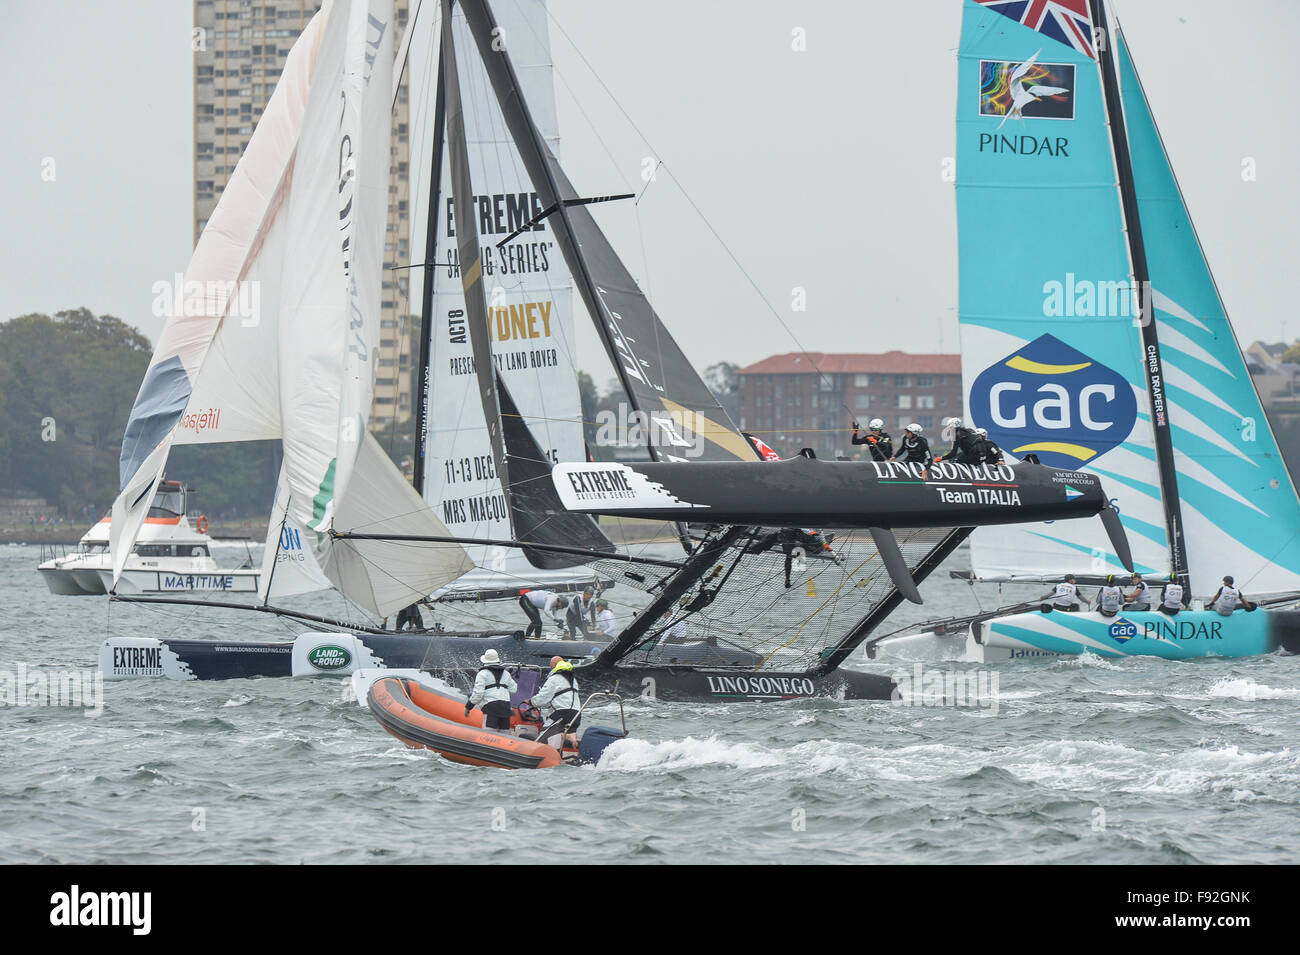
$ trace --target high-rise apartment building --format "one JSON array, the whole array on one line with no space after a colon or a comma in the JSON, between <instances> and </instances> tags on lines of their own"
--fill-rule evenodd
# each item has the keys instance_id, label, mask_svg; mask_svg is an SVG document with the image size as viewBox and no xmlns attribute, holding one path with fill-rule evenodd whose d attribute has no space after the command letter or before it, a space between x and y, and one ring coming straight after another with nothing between
<instances>
[{"instance_id":1,"label":"high-rise apartment building","mask_svg":"<svg viewBox=\"0 0 1300 955\"><path fill-rule=\"evenodd\" d=\"M291 46L320 6L319 0L194 0L194 24L199 33L194 56L195 164L194 236L197 241L253 131L281 73ZM408 93L404 79L394 111L380 345L371 424L377 431L408 420L412 412L412 371L420 302L418 282L413 301L408 270L390 271L391 267L409 265L409 194ZM396 0L393 42L396 50L407 22L407 0Z\"/></svg>"}]
</instances>

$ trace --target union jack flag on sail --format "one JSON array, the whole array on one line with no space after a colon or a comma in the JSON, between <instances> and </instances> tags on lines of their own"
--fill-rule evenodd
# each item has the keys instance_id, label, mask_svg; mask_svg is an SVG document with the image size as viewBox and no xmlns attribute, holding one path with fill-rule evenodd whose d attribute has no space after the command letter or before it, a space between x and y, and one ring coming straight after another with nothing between
<instances>
[{"instance_id":1,"label":"union jack flag on sail","mask_svg":"<svg viewBox=\"0 0 1300 955\"><path fill-rule=\"evenodd\" d=\"M1001 14L1066 45L1091 58L1095 58L1088 5L1088 0L974 0L978 5Z\"/></svg>"}]
</instances>

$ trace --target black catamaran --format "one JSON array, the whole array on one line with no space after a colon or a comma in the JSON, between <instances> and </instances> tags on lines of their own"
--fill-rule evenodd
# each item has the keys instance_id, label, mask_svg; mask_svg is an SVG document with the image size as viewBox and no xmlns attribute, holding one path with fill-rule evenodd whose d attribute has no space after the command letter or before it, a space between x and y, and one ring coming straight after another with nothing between
<instances>
[{"instance_id":1,"label":"black catamaran","mask_svg":"<svg viewBox=\"0 0 1300 955\"><path fill-rule=\"evenodd\" d=\"M458 508L425 495L420 526L405 528L389 514L347 521L349 500L314 510L303 530L315 531L328 579L352 598L361 572L372 591L393 589L377 572L437 548L496 548L521 556L538 572L579 566L602 586L616 586L636 615L610 638L533 641L512 630L398 635L367 628L305 635L290 645L115 638L101 650L106 676L158 674L183 678L334 673L370 666L420 668L455 683L476 671L480 654L492 647L507 664L542 665L554 654L574 659L586 687L616 686L664 700L774 700L820 695L887 700L894 688L886 677L841 668L842 663L904 598L920 602L917 585L979 525L1101 516L1116 554L1127 560L1125 536L1096 476L1043 466L893 465L816 461L809 452L787 462L763 462L689 363L598 225L589 207L607 197L584 197L571 185L534 117L514 60L514 47L487 0L442 0L434 133L434 180L449 186L431 189L429 235L454 221L455 249L426 245L419 475L428 483L438 418L481 413L489 452L476 465L501 487L503 536L453 534ZM533 409L516 400L499 344L502 316L488 279L512 259L501 251L537 229L551 237L635 412L643 416L647 463L592 463L581 454L559 455L539 437ZM483 241L481 225L500 232L491 197L476 194L467 131L467 90L477 90L476 108L493 110L526 183L532 212L495 245ZM675 559L619 553L592 518L597 514L673 523L686 554ZM428 363L441 342L455 337L470 354L452 367L474 384L473 406L444 402ZM457 280L459 296L444 306L429 275L435 265ZM464 574L466 551L454 551L442 581ZM291 495L281 527L295 527Z\"/></svg>"}]
</instances>

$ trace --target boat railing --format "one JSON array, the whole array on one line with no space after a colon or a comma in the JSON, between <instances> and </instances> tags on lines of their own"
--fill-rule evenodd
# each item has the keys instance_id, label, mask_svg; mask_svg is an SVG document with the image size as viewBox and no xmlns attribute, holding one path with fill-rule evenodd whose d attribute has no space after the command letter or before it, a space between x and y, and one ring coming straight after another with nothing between
<instances>
[{"instance_id":1,"label":"boat railing","mask_svg":"<svg viewBox=\"0 0 1300 955\"><path fill-rule=\"evenodd\" d=\"M51 560L62 559L68 556L67 544L59 543L42 543L40 552L39 563L44 563Z\"/></svg>"},{"instance_id":2,"label":"boat railing","mask_svg":"<svg viewBox=\"0 0 1300 955\"><path fill-rule=\"evenodd\" d=\"M578 723L583 713L593 700L600 699L610 699L616 701L619 707L621 727L624 737L628 734L622 698L619 694L608 691L598 691L589 695L579 708L578 712L565 728L565 733L570 732L572 727Z\"/></svg>"}]
</instances>

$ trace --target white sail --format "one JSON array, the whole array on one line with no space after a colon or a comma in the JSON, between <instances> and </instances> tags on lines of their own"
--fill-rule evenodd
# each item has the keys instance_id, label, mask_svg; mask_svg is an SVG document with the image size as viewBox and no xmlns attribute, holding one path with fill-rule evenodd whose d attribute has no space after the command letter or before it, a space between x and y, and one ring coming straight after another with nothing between
<instances>
[{"instance_id":1,"label":"white sail","mask_svg":"<svg viewBox=\"0 0 1300 955\"><path fill-rule=\"evenodd\" d=\"M287 249L282 273L279 368L286 480L291 494L290 511L297 522L316 530L328 528L337 499L343 498L366 425L373 386L374 349L377 344L389 167L390 92L393 49L392 0L339 0L322 42L288 202L288 231L294 240Z\"/></svg>"},{"instance_id":2,"label":"white sail","mask_svg":"<svg viewBox=\"0 0 1300 955\"><path fill-rule=\"evenodd\" d=\"M219 441L282 438L285 462L268 533L268 570L281 557L280 525L300 536L305 553L300 573L265 575L270 595L308 592L327 580L359 605L383 616L447 583L471 566L462 548L448 543L390 550L375 542L334 542L326 533L354 531L448 536L447 530L426 507L411 514L418 496L366 432L378 335L389 175L394 37L391 0L337 0L326 4L295 47L286 72L195 252L190 274L256 278L260 293L254 315L238 315L238 296L201 315L179 314L169 321L133 412L123 451L123 493L114 509L129 519L115 521L115 557L127 554L174 440ZM345 500L354 474L359 475L355 500Z\"/></svg>"},{"instance_id":3,"label":"white sail","mask_svg":"<svg viewBox=\"0 0 1300 955\"><path fill-rule=\"evenodd\" d=\"M333 5L327 1L294 44L278 84L197 245L186 272L173 289L154 287L168 316L131 413L123 440L120 471L121 492L112 507L111 547L115 580L120 575L161 477L173 442L216 441L279 436L278 402L266 400L268 383L275 384L274 369L263 360L277 352L267 344L277 333L276 308L259 283L273 281L279 267L281 220L320 42ZM219 339L212 373L201 373L213 351L214 337ZM226 321L231 308L240 313L238 321ZM260 307L248 308L256 297Z\"/></svg>"},{"instance_id":4,"label":"white sail","mask_svg":"<svg viewBox=\"0 0 1300 955\"><path fill-rule=\"evenodd\" d=\"M424 597L468 572L474 565L464 548L455 544L397 540L355 540L314 534L319 565L336 587L360 606L383 617ZM352 475L350 492L338 503L333 525L340 534L353 533L423 537L448 537L448 530L395 467L377 442L367 433L363 438Z\"/></svg>"},{"instance_id":5,"label":"white sail","mask_svg":"<svg viewBox=\"0 0 1300 955\"><path fill-rule=\"evenodd\" d=\"M314 534L292 520L288 515L289 495L282 468L277 484L275 501L268 524L258 591L259 600L266 604L274 599L331 589L333 585L320 568L315 555Z\"/></svg>"},{"instance_id":6,"label":"white sail","mask_svg":"<svg viewBox=\"0 0 1300 955\"><path fill-rule=\"evenodd\" d=\"M556 461L585 460L580 399L577 383L572 279L547 222L538 223L500 249L496 245L543 210L541 202L507 129L476 46L460 13L452 15L471 173L474 189L494 355L498 370L542 450ZM424 498L456 535L488 539L514 538L502 486L495 469L466 327L464 294L458 269L445 266L458 258L448 154L444 151L438 206L435 291L429 364L430 413L426 433ZM553 153L560 152L545 0L519 0L496 7L502 33L542 134ZM488 587L590 575L584 568L541 575L519 550L482 545L469 547L479 569L464 585Z\"/></svg>"}]
</instances>

